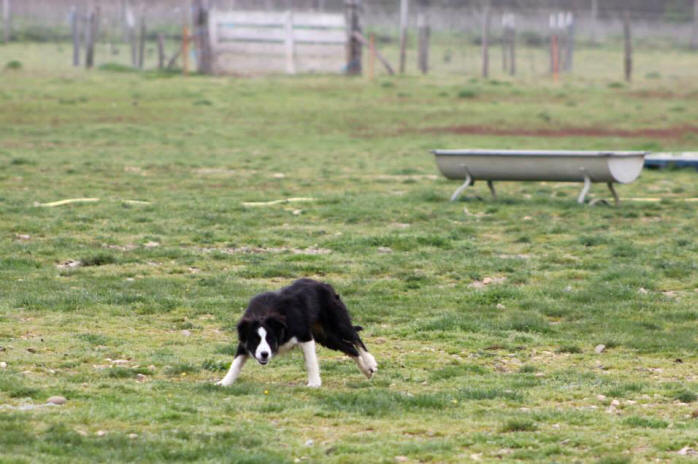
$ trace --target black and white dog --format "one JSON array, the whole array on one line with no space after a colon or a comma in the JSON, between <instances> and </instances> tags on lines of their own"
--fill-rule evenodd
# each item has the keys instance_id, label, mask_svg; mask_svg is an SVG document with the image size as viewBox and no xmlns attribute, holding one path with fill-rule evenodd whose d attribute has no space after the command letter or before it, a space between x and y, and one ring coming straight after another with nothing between
<instances>
[{"instance_id":1,"label":"black and white dog","mask_svg":"<svg viewBox=\"0 0 698 464\"><path fill-rule=\"evenodd\" d=\"M236 355L226 376L216 384L223 386L228 386L234 383L247 359L252 356L262 365L267 365L273 356L286 352L298 344L303 351L308 377L308 387L321 387L321 381L315 346L316 341L325 347L343 352L353 358L361 372L370 379L377 370L377 365L374 358L367 350L358 333L362 328L352 324L346 307L332 287L328 284L308 279L301 279L278 291L262 293L252 298L237 328L239 341Z\"/></svg>"}]
</instances>

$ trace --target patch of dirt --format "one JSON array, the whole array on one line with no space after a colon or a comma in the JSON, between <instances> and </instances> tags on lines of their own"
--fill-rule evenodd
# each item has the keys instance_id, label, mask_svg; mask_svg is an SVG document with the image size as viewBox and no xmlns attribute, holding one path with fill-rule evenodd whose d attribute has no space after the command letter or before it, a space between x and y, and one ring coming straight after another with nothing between
<instances>
[{"instance_id":1,"label":"patch of dirt","mask_svg":"<svg viewBox=\"0 0 698 464\"><path fill-rule=\"evenodd\" d=\"M293 254L323 255L332 253L332 250L314 247L310 247L302 249L283 247L270 247L266 248L260 247L255 247L241 246L243 247L231 248L201 248L200 251L205 252L219 252L232 255L237 254L252 254L275 253L284 253L289 252Z\"/></svg>"},{"instance_id":2,"label":"patch of dirt","mask_svg":"<svg viewBox=\"0 0 698 464\"><path fill-rule=\"evenodd\" d=\"M424 128L420 132L433 133L448 133L470 135L528 136L533 137L547 137L552 138L561 137L610 137L633 138L672 139L676 139L691 134L698 134L698 126L679 126L663 128L621 129L594 127L569 127L536 129L520 128L502 128L472 125L463 126L437 127Z\"/></svg>"}]
</instances>

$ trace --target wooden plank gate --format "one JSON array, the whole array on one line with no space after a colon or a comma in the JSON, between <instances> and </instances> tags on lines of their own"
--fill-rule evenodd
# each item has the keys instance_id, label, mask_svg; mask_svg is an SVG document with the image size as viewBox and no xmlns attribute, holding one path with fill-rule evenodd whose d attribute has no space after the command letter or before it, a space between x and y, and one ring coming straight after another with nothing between
<instances>
[{"instance_id":1,"label":"wooden plank gate","mask_svg":"<svg viewBox=\"0 0 698 464\"><path fill-rule=\"evenodd\" d=\"M277 12L257 11L231 12L220 12L213 10L209 16L209 36L213 58L213 72L219 74L318 73L342 73L346 71L347 37L346 20L344 14Z\"/></svg>"}]
</instances>

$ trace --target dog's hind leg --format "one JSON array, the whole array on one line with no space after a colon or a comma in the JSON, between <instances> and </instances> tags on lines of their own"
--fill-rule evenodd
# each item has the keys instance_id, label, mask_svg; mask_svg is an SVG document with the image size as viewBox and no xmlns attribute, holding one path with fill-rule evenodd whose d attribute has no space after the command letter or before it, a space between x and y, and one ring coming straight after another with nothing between
<instances>
[{"instance_id":1,"label":"dog's hind leg","mask_svg":"<svg viewBox=\"0 0 698 464\"><path fill-rule=\"evenodd\" d=\"M312 339L307 342L301 342L300 345L303 352L308 376L308 385L306 386L316 388L321 386L320 371L316 353L315 341Z\"/></svg>"},{"instance_id":2,"label":"dog's hind leg","mask_svg":"<svg viewBox=\"0 0 698 464\"><path fill-rule=\"evenodd\" d=\"M228 372L223 379L216 383L216 385L225 386L230 386L235 382L239 375L242 368L247 360L248 356L246 352L242 346L238 346L237 352Z\"/></svg>"}]
</instances>

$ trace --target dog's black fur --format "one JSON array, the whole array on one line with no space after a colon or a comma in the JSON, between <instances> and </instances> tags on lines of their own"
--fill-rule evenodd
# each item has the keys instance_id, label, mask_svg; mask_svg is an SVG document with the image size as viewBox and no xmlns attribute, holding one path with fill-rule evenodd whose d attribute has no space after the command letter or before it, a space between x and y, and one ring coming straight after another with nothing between
<instances>
[{"instance_id":1,"label":"dog's black fur","mask_svg":"<svg viewBox=\"0 0 698 464\"><path fill-rule=\"evenodd\" d=\"M368 351L358 334L362 327L352 325L347 308L331 285L310 279L299 279L291 285L276 292L266 292L253 297L237 327L239 341L236 356L246 355L253 356L260 341L258 330L262 326L267 332L266 340L275 355L280 347L294 338L301 343L313 340L328 348L343 352L352 357L359 356L358 348Z\"/></svg>"}]
</instances>

